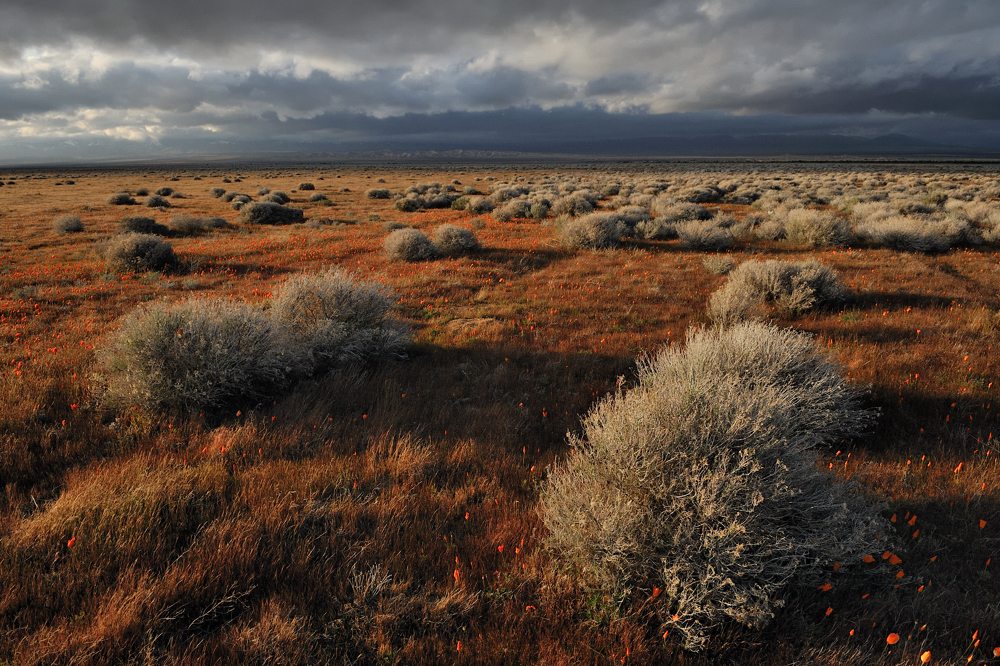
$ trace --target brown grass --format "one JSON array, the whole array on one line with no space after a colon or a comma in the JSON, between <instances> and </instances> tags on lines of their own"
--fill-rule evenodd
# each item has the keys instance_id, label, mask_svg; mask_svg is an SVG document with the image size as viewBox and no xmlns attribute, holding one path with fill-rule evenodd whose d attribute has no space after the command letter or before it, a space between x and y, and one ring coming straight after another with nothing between
<instances>
[{"instance_id":1,"label":"brown grass","mask_svg":"<svg viewBox=\"0 0 1000 666\"><path fill-rule=\"evenodd\" d=\"M473 255L414 263L391 262L382 254L383 221L398 220L428 233L445 222L468 227L474 215L445 208L410 214L363 195L381 177L393 193L419 182L460 180L486 190L482 176L512 177L502 169L454 171L333 167L246 171L226 189L254 192L262 185L289 192L306 179L331 198L331 208L294 193L291 205L347 225L223 229L170 241L183 265L168 274L110 274L98 247L131 211L105 203L109 193L170 183L183 193L169 213L235 219L237 213L207 191L226 175L212 170L75 170L73 187L19 176L17 185L0 188L0 476L0 663L406 663L913 663L928 649L937 663L989 662L1000 639L998 566L1000 522L996 400L1000 265L994 246L927 256L876 249L806 249L781 243L739 241L729 255L739 263L750 258L815 259L838 270L855 295L842 309L777 322L808 331L837 356L883 414L872 436L831 451L822 463L888 501L899 536L902 579L858 573L859 562L830 573L831 590L794 590L773 624L761 632L725 626L698 656L682 652L672 636L653 633L651 598L608 599L587 590L540 545L545 535L536 513L540 479L566 451L565 435L596 400L633 375L635 356L681 339L690 325L707 324L707 297L725 282L676 241L628 241L619 250L570 252L561 248L550 225L491 221L475 232L484 249ZM235 413L220 424L199 418L106 411L92 379L98 353L120 316L145 301L202 295L262 301L289 275L336 265L394 288L417 341L408 364L344 372L301 384L283 400ZM81 216L84 232L57 236L51 221L61 213ZM749 206L715 206L742 218ZM902 637L894 647L884 641L891 631Z\"/></svg>"}]
</instances>

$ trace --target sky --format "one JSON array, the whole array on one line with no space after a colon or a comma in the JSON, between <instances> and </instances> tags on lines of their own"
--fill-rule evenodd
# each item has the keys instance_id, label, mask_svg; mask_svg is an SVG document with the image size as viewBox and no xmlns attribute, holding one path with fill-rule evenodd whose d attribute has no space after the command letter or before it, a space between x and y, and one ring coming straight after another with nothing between
<instances>
[{"instance_id":1,"label":"sky","mask_svg":"<svg viewBox=\"0 0 1000 666\"><path fill-rule=\"evenodd\" d=\"M322 0L177 0L161 3L139 0L4 0L0 22L0 163L331 153L340 151L465 150L599 153L805 151L820 146L939 149L943 147L1000 151L1000 2L993 0L685 0L658 2L639 0L439 0L346 2Z\"/></svg>"}]
</instances>

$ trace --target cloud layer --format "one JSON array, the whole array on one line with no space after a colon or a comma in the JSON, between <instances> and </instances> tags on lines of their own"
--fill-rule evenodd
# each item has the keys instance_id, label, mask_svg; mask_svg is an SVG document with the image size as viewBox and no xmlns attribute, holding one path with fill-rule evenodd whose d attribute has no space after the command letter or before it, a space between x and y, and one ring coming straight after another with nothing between
<instances>
[{"instance_id":1,"label":"cloud layer","mask_svg":"<svg viewBox=\"0 0 1000 666\"><path fill-rule=\"evenodd\" d=\"M403 135L419 134L420 115L458 114L472 125L503 109L535 109L508 137L528 137L550 109L588 109L603 115L647 116L661 124L647 128L659 137L678 121L676 114L721 114L739 132L743 116L785 117L788 131L800 131L797 118L822 117L824 126L851 134L919 127L933 140L965 131L966 142L1000 124L1000 5L993 0L864 1L712 0L656 3L634 0L589 2L416 0L356 3L183 0L165 5L136 0L99 0L83 3L62 0L7 1L0 27L0 157L33 140L50 146L85 141L163 142L206 139L250 145L260 141L355 142L386 137L387 122L366 124L355 119L408 119ZM482 140L495 129L473 126L467 130Z\"/></svg>"}]
</instances>

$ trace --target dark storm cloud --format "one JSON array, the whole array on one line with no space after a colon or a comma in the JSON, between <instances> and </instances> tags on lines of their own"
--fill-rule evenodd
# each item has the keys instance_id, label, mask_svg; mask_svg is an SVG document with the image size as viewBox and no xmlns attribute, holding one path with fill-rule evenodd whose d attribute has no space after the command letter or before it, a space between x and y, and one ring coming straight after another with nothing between
<instances>
[{"instance_id":1,"label":"dark storm cloud","mask_svg":"<svg viewBox=\"0 0 1000 666\"><path fill-rule=\"evenodd\" d=\"M438 0L342 2L311 0L180 0L167 4L136 0L7 0L0 11L0 155L27 141L55 146L98 136L100 141L181 142L203 134L233 144L276 139L293 142L398 141L412 137L532 145L600 136L610 141L703 132L738 135L795 135L806 130L857 136L905 132L927 138L982 136L1000 121L1000 3L995 0L844 0L677 0L673 2L529 0Z\"/></svg>"}]
</instances>

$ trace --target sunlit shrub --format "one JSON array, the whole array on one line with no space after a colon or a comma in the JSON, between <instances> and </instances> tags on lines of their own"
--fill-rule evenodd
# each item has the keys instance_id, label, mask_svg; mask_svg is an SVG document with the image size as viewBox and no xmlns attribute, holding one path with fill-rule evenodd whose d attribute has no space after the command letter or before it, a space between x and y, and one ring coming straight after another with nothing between
<instances>
[{"instance_id":1,"label":"sunlit shrub","mask_svg":"<svg viewBox=\"0 0 1000 666\"><path fill-rule=\"evenodd\" d=\"M389 199L391 195L389 190L384 188L373 188L365 191L365 196L370 199Z\"/></svg>"},{"instance_id":2,"label":"sunlit shrub","mask_svg":"<svg viewBox=\"0 0 1000 666\"><path fill-rule=\"evenodd\" d=\"M70 233L76 233L84 231L84 227L79 216L73 215L62 215L53 220L53 230L56 234L63 235Z\"/></svg>"},{"instance_id":3,"label":"sunlit shrub","mask_svg":"<svg viewBox=\"0 0 1000 666\"><path fill-rule=\"evenodd\" d=\"M696 221L680 223L676 227L676 232L681 241L683 246L691 249L716 251L728 248L734 245L734 239L732 234L728 229L723 227L715 220Z\"/></svg>"},{"instance_id":4,"label":"sunlit shrub","mask_svg":"<svg viewBox=\"0 0 1000 666\"><path fill-rule=\"evenodd\" d=\"M940 220L902 216L893 217L860 223L855 226L855 232L859 237L871 243L897 250L916 252L941 252L958 245L975 244L981 242L981 237L970 225L967 220L952 219Z\"/></svg>"},{"instance_id":5,"label":"sunlit shrub","mask_svg":"<svg viewBox=\"0 0 1000 666\"><path fill-rule=\"evenodd\" d=\"M800 314L817 307L843 301L849 293L833 269L814 261L788 262L774 260L762 262L752 260L743 263L729 273L729 278L726 284L712 295L709 305L709 315L720 324L731 324L747 318L760 315L761 306L773 305L786 314Z\"/></svg>"},{"instance_id":6,"label":"sunlit shrub","mask_svg":"<svg viewBox=\"0 0 1000 666\"><path fill-rule=\"evenodd\" d=\"M104 249L103 255L110 269L119 272L153 270L159 270L175 262L175 256L171 245L156 235L136 233L124 233L112 237Z\"/></svg>"},{"instance_id":7,"label":"sunlit shrub","mask_svg":"<svg viewBox=\"0 0 1000 666\"><path fill-rule=\"evenodd\" d=\"M531 207L529 202L522 200L513 200L503 204L492 211L492 215L493 219L499 222L507 222L516 218L526 218L530 215Z\"/></svg>"},{"instance_id":8,"label":"sunlit shrub","mask_svg":"<svg viewBox=\"0 0 1000 666\"><path fill-rule=\"evenodd\" d=\"M437 255L437 249L428 237L418 230L410 228L393 230L386 238L384 242L384 250L388 258L392 260L418 261L430 259Z\"/></svg>"},{"instance_id":9,"label":"sunlit shrub","mask_svg":"<svg viewBox=\"0 0 1000 666\"><path fill-rule=\"evenodd\" d=\"M607 213L592 213L576 218L568 219L563 222L559 231L562 244L569 249L604 249L617 245L625 230L624 226L615 215Z\"/></svg>"},{"instance_id":10,"label":"sunlit shrub","mask_svg":"<svg viewBox=\"0 0 1000 666\"><path fill-rule=\"evenodd\" d=\"M291 278L280 288L271 302L270 315L278 325L278 329L288 348L297 350L294 355L305 359L304 371L309 374L322 370L339 361L363 361L404 358L409 339L388 317L392 302L387 291L375 284L359 282L343 271L332 270L316 275L302 275Z\"/></svg>"},{"instance_id":11,"label":"sunlit shrub","mask_svg":"<svg viewBox=\"0 0 1000 666\"><path fill-rule=\"evenodd\" d=\"M272 395L288 383L291 372L302 365L302 358L296 358L297 350L284 344L274 322L258 308L247 304L218 300L202 300L170 305L157 304L137 310L123 319L105 354L104 363L109 402L114 405L139 405L152 409L177 409L195 411L250 404Z\"/></svg>"},{"instance_id":12,"label":"sunlit shrub","mask_svg":"<svg viewBox=\"0 0 1000 666\"><path fill-rule=\"evenodd\" d=\"M790 242L814 247L830 245L842 245L848 241L850 234L848 224L843 220L828 212L805 209L794 209L788 212L787 219L785 223L785 236Z\"/></svg>"},{"instance_id":13,"label":"sunlit shrub","mask_svg":"<svg viewBox=\"0 0 1000 666\"><path fill-rule=\"evenodd\" d=\"M136 201L129 192L122 191L109 196L108 203L112 205L136 205Z\"/></svg>"},{"instance_id":14,"label":"sunlit shrub","mask_svg":"<svg viewBox=\"0 0 1000 666\"><path fill-rule=\"evenodd\" d=\"M171 206L170 202L163 196L157 194L153 194L148 197L145 204L147 207L166 208Z\"/></svg>"},{"instance_id":15,"label":"sunlit shrub","mask_svg":"<svg viewBox=\"0 0 1000 666\"><path fill-rule=\"evenodd\" d=\"M274 202L251 202L243 205L239 210L238 221L245 224L284 225L304 222L304 215L302 210L284 206Z\"/></svg>"},{"instance_id":16,"label":"sunlit shrub","mask_svg":"<svg viewBox=\"0 0 1000 666\"><path fill-rule=\"evenodd\" d=\"M815 584L834 562L854 561L884 543L876 540L890 531L873 503L851 485L818 468L815 448L858 435L871 420L837 366L821 353L806 335L758 323L746 323L728 330L691 332L684 348L666 348L641 364L637 386L598 403L583 420L583 435L570 437L571 454L566 465L553 468L542 491L541 512L551 549L585 576L584 582L612 596L632 592L651 599L654 587L663 593L651 606L666 629L679 632L689 650L702 648L712 628L730 619L757 629L765 625L783 603L783 591L793 584Z\"/></svg>"},{"instance_id":17,"label":"sunlit shrub","mask_svg":"<svg viewBox=\"0 0 1000 666\"><path fill-rule=\"evenodd\" d=\"M480 249L480 244L475 235L471 230L453 225L445 224L437 228L433 235L433 243L442 255L453 255Z\"/></svg>"}]
</instances>

